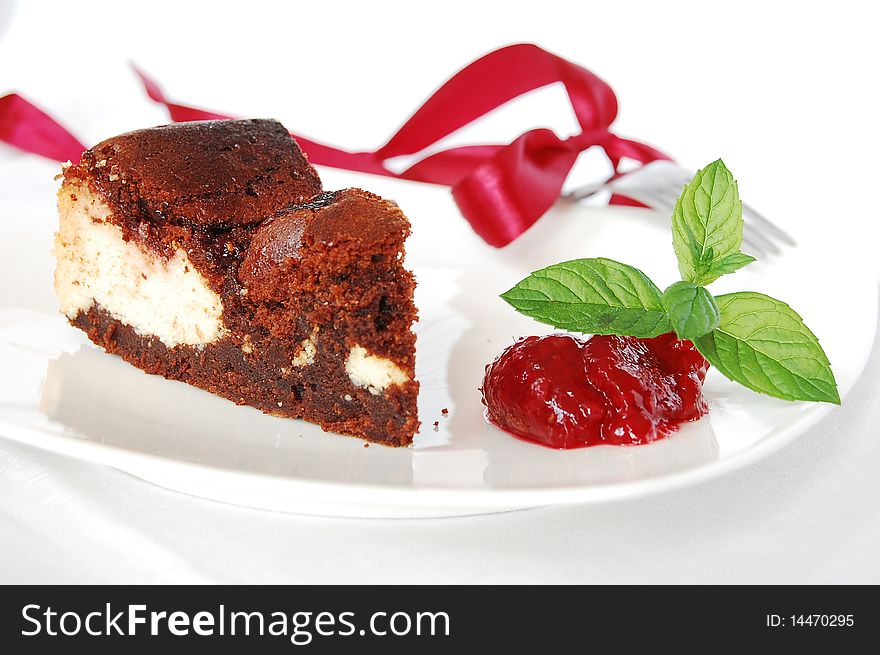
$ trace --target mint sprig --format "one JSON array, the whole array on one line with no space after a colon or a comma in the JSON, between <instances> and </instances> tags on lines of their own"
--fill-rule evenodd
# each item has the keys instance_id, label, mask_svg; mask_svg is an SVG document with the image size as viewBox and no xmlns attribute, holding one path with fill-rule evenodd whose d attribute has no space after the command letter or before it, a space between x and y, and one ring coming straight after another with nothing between
<instances>
[{"instance_id":1,"label":"mint sprig","mask_svg":"<svg viewBox=\"0 0 880 655\"><path fill-rule=\"evenodd\" d=\"M743 224L742 207L735 179L720 159L700 170L684 188L674 208L672 220L673 244L682 278L662 292L640 269L608 259L598 258L572 260L537 270L501 296L516 310L539 321L566 330L594 334L630 336L648 338L673 330L679 338L691 340L708 361L728 378L758 392L783 399L840 403L837 385L827 357L817 339L798 314L783 302L753 291L714 296L704 287L756 260L741 252Z\"/></svg>"}]
</instances>

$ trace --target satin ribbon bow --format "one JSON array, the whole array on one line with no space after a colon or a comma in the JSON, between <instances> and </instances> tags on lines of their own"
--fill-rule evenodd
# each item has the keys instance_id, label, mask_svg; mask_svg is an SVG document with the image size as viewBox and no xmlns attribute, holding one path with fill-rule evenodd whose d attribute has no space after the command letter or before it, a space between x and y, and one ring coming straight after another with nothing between
<instances>
[{"instance_id":1,"label":"satin ribbon bow","mask_svg":"<svg viewBox=\"0 0 880 655\"><path fill-rule=\"evenodd\" d=\"M456 203L475 231L488 243L499 248L509 243L535 223L558 199L564 183L579 154L594 145L603 149L617 175L624 157L643 163L670 158L651 146L618 136L609 130L618 113L618 101L610 86L590 71L532 44L516 44L488 53L462 69L437 90L383 146L374 151L353 152L311 140L298 134L292 134L314 164L373 174L449 186ZM564 84L581 132L563 139L547 128L530 129L507 145L476 145L450 148L427 156L400 173L386 168L387 159L415 154L521 94L558 82ZM20 96L13 94L0 98L0 139L24 150L59 160L77 160L84 148L65 128ZM229 116L168 101L157 83L136 69L150 98L166 107L173 121L221 119Z\"/></svg>"}]
</instances>

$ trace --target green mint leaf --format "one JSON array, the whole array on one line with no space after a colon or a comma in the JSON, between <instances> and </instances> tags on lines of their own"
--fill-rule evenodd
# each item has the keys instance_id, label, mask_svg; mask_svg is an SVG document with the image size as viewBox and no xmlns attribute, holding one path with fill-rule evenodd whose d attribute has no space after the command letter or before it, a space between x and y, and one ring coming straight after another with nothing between
<instances>
[{"instance_id":1,"label":"green mint leaf","mask_svg":"<svg viewBox=\"0 0 880 655\"><path fill-rule=\"evenodd\" d=\"M736 252L719 259L712 263L710 270L713 273L717 273L715 279L721 275L732 273L749 264L755 261L754 257L740 252Z\"/></svg>"},{"instance_id":2,"label":"green mint leaf","mask_svg":"<svg viewBox=\"0 0 880 655\"><path fill-rule=\"evenodd\" d=\"M730 172L721 160L717 160L696 173L693 179L684 188L674 208L672 220L673 242L682 278L687 281L702 285L712 282L723 274L722 269L716 269L712 264L740 251L742 240L742 207L736 182Z\"/></svg>"},{"instance_id":3,"label":"green mint leaf","mask_svg":"<svg viewBox=\"0 0 880 655\"><path fill-rule=\"evenodd\" d=\"M596 258L567 261L534 272L501 296L519 312L546 324L562 329L592 334L611 334L650 338L670 331L671 327L663 306L661 292L641 270L609 259Z\"/></svg>"},{"instance_id":4,"label":"green mint leaf","mask_svg":"<svg viewBox=\"0 0 880 655\"><path fill-rule=\"evenodd\" d=\"M720 319L720 311L712 295L704 287L695 285L689 282L680 281L667 288L663 295L663 304L676 335L681 339L694 340L711 332L718 327Z\"/></svg>"},{"instance_id":5,"label":"green mint leaf","mask_svg":"<svg viewBox=\"0 0 880 655\"><path fill-rule=\"evenodd\" d=\"M697 339L695 343L700 351L713 366L730 379L756 391L787 400L821 401L839 404L840 399L835 380L827 357L815 336L803 322L800 316L785 303L757 292L739 292L715 297L720 313L720 324L714 331Z\"/></svg>"}]
</instances>

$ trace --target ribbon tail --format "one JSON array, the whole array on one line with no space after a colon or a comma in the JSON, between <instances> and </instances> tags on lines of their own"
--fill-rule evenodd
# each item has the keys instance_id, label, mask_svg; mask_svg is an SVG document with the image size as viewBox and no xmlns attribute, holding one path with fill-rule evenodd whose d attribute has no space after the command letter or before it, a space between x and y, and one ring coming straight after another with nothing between
<instances>
[{"instance_id":1,"label":"ribbon tail","mask_svg":"<svg viewBox=\"0 0 880 655\"><path fill-rule=\"evenodd\" d=\"M231 116L210 111L173 103L167 98L159 85L136 65L131 64L132 69L141 81L148 96L153 101L166 107L173 122L182 122L204 120L214 120L231 118Z\"/></svg>"},{"instance_id":2,"label":"ribbon tail","mask_svg":"<svg viewBox=\"0 0 880 655\"><path fill-rule=\"evenodd\" d=\"M291 132L292 137L297 141L312 163L341 169L386 176L394 176L372 152L351 152L325 144ZM146 93L150 99L166 108L172 121L179 122L206 120L220 120L234 118L233 116L177 103L170 101L157 83L133 63L132 68L141 81Z\"/></svg>"},{"instance_id":3,"label":"ribbon tail","mask_svg":"<svg viewBox=\"0 0 880 655\"><path fill-rule=\"evenodd\" d=\"M607 204L614 206L623 206L643 208L647 208L647 205L644 204L627 196L619 194L612 194Z\"/></svg>"},{"instance_id":4,"label":"ribbon tail","mask_svg":"<svg viewBox=\"0 0 880 655\"><path fill-rule=\"evenodd\" d=\"M11 93L0 98L0 140L25 152L36 154L60 162L69 161L77 162L85 148L68 130L42 110L19 94Z\"/></svg>"}]
</instances>

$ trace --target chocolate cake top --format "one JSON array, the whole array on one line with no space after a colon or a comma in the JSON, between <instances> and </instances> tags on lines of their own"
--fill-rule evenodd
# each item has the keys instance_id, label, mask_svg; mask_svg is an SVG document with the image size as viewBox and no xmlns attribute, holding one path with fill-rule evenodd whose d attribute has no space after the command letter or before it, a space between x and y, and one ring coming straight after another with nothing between
<instances>
[{"instance_id":1,"label":"chocolate cake top","mask_svg":"<svg viewBox=\"0 0 880 655\"><path fill-rule=\"evenodd\" d=\"M257 286L263 278L272 277L271 270L288 259L301 259L306 248L316 245L337 246L352 246L359 252L376 251L378 247L400 249L410 230L409 223L396 203L359 189L347 189L322 194L306 204L286 210L263 223L255 233L246 256L239 269L238 278L245 287Z\"/></svg>"},{"instance_id":2,"label":"chocolate cake top","mask_svg":"<svg viewBox=\"0 0 880 655\"><path fill-rule=\"evenodd\" d=\"M86 181L103 196L113 210L148 220L155 219L203 227L246 225L257 223L293 205L301 204L321 192L320 180L295 141L278 121L265 119L186 122L134 131L103 141L84 153L80 163L67 169L64 177Z\"/></svg>"}]
</instances>

